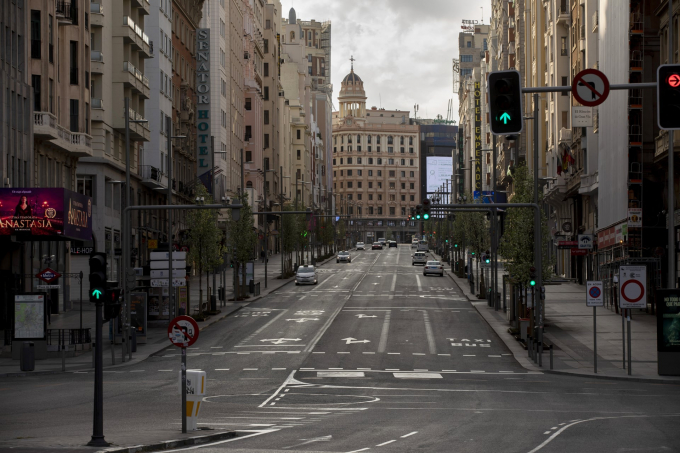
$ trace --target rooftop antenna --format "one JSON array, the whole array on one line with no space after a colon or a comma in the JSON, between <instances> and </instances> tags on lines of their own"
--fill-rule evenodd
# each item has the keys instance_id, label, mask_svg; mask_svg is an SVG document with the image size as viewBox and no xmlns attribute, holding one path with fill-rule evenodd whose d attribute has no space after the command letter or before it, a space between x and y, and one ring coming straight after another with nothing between
<instances>
[{"instance_id":1,"label":"rooftop antenna","mask_svg":"<svg viewBox=\"0 0 680 453\"><path fill-rule=\"evenodd\" d=\"M483 7L480 7L480 8L482 11L482 18L481 22L483 25L484 20Z\"/></svg>"}]
</instances>

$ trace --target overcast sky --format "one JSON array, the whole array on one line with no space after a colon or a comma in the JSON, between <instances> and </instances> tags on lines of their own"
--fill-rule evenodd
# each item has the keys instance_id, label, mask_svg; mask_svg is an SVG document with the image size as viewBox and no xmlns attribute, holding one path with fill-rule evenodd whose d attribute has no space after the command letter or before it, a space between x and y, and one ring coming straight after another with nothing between
<instances>
[{"instance_id":1,"label":"overcast sky","mask_svg":"<svg viewBox=\"0 0 680 453\"><path fill-rule=\"evenodd\" d=\"M418 117L434 118L438 113L446 118L449 98L454 100L454 110L453 119L458 120L458 103L453 91L452 59L458 57L458 38L462 19L482 20L488 25L490 14L490 0L282 0L282 15L287 18L291 5L295 8L298 18L302 20L332 21L332 60L331 64L334 107L338 107L337 97L342 79L350 70L350 55L355 57L354 70L362 78L367 95L367 107L376 106L388 109L410 110L413 117L413 104L419 104Z\"/></svg>"}]
</instances>

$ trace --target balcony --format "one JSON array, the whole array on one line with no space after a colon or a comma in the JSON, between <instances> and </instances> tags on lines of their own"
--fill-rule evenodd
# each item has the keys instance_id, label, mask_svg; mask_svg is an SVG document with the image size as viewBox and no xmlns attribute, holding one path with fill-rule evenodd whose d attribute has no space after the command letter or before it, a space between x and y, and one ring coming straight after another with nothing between
<instances>
[{"instance_id":1,"label":"balcony","mask_svg":"<svg viewBox=\"0 0 680 453\"><path fill-rule=\"evenodd\" d=\"M130 138L135 141L150 141L150 134L149 123L147 122L136 123L130 122L129 126L130 134ZM113 126L119 133L125 134L125 117L121 108L121 115L114 115L114 122ZM132 109L130 107L129 112L129 117L131 121L145 121L145 118Z\"/></svg>"},{"instance_id":2,"label":"balcony","mask_svg":"<svg viewBox=\"0 0 680 453\"><path fill-rule=\"evenodd\" d=\"M56 14L58 25L78 25L78 10L77 5L70 2L60 0L56 0Z\"/></svg>"},{"instance_id":3,"label":"balcony","mask_svg":"<svg viewBox=\"0 0 680 453\"><path fill-rule=\"evenodd\" d=\"M52 114L48 112L34 112L34 136L39 139L49 141L56 147L67 153L73 157L92 157L91 137L88 134L72 132L57 123L56 117Z\"/></svg>"},{"instance_id":4,"label":"balcony","mask_svg":"<svg viewBox=\"0 0 680 453\"><path fill-rule=\"evenodd\" d=\"M91 50L91 74L104 74L104 60L102 52L97 50Z\"/></svg>"},{"instance_id":5,"label":"balcony","mask_svg":"<svg viewBox=\"0 0 680 453\"><path fill-rule=\"evenodd\" d=\"M557 24L570 25L571 20L568 6L569 4L568 0L559 0L559 3L557 7Z\"/></svg>"},{"instance_id":6,"label":"balcony","mask_svg":"<svg viewBox=\"0 0 680 453\"><path fill-rule=\"evenodd\" d=\"M36 139L49 140L58 138L56 116L47 112L34 112L34 136Z\"/></svg>"},{"instance_id":7,"label":"balcony","mask_svg":"<svg viewBox=\"0 0 680 453\"><path fill-rule=\"evenodd\" d=\"M123 65L123 70L114 77L114 82L123 83L137 92L141 96L147 99L150 97L149 79L130 62L124 60Z\"/></svg>"},{"instance_id":8,"label":"balcony","mask_svg":"<svg viewBox=\"0 0 680 453\"><path fill-rule=\"evenodd\" d=\"M570 144L572 140L572 130L564 128L562 128L559 133L559 142L562 143L566 143Z\"/></svg>"},{"instance_id":9,"label":"balcony","mask_svg":"<svg viewBox=\"0 0 680 453\"><path fill-rule=\"evenodd\" d=\"M114 32L114 36L119 37L123 37L125 42L132 44L139 50L144 58L152 58L152 55L150 51L150 42L148 37L141 28L134 22L132 18L128 16L124 16L122 26Z\"/></svg>"},{"instance_id":10,"label":"balcony","mask_svg":"<svg viewBox=\"0 0 680 453\"><path fill-rule=\"evenodd\" d=\"M104 121L104 108L102 99L95 98L91 98L91 104L90 102L91 110L91 121Z\"/></svg>"},{"instance_id":11,"label":"balcony","mask_svg":"<svg viewBox=\"0 0 680 453\"><path fill-rule=\"evenodd\" d=\"M156 167L149 165L140 165L140 174L142 178L142 184L149 188L154 189L167 188L167 185L163 185L163 175L160 169Z\"/></svg>"},{"instance_id":12,"label":"balcony","mask_svg":"<svg viewBox=\"0 0 680 453\"><path fill-rule=\"evenodd\" d=\"M102 4L98 3L90 3L90 22L92 27L104 27L104 9Z\"/></svg>"},{"instance_id":13,"label":"balcony","mask_svg":"<svg viewBox=\"0 0 680 453\"><path fill-rule=\"evenodd\" d=\"M148 0L131 0L132 5L138 7L142 9L142 14L149 15L150 13L150 4Z\"/></svg>"}]
</instances>

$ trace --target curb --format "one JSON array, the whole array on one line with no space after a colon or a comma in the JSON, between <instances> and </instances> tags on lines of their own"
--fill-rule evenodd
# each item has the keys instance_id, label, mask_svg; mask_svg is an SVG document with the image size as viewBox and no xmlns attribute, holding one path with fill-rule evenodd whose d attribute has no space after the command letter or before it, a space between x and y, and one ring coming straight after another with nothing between
<instances>
[{"instance_id":1,"label":"curb","mask_svg":"<svg viewBox=\"0 0 680 453\"><path fill-rule=\"evenodd\" d=\"M575 372L563 370L546 370L548 369L542 371L547 374L564 375L588 378L623 381L646 383L680 385L680 379L676 380L656 378L633 377L604 375L600 374L594 374Z\"/></svg>"},{"instance_id":2,"label":"curb","mask_svg":"<svg viewBox=\"0 0 680 453\"><path fill-rule=\"evenodd\" d=\"M172 448L183 447L203 444L215 441L238 437L235 432L230 431L204 436L196 436L185 439L164 441L152 444L118 448L108 448L94 452L96 453L126 453L149 452L166 450Z\"/></svg>"}]
</instances>

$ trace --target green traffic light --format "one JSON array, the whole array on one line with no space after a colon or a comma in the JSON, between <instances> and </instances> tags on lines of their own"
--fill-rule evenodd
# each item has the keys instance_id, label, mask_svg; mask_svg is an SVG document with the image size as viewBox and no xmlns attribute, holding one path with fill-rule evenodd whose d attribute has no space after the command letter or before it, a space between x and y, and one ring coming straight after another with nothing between
<instances>
[{"instance_id":1,"label":"green traffic light","mask_svg":"<svg viewBox=\"0 0 680 453\"><path fill-rule=\"evenodd\" d=\"M102 294L102 293L99 289L95 289L92 293L93 296L97 298L95 299L99 299Z\"/></svg>"},{"instance_id":2,"label":"green traffic light","mask_svg":"<svg viewBox=\"0 0 680 453\"><path fill-rule=\"evenodd\" d=\"M420 213L419 215L418 213L416 216L416 220L417 218L419 220L421 217Z\"/></svg>"},{"instance_id":3,"label":"green traffic light","mask_svg":"<svg viewBox=\"0 0 680 453\"><path fill-rule=\"evenodd\" d=\"M531 286L535 286L536 285L536 281L534 280L532 280L529 282Z\"/></svg>"},{"instance_id":4,"label":"green traffic light","mask_svg":"<svg viewBox=\"0 0 680 453\"><path fill-rule=\"evenodd\" d=\"M430 214L426 213L424 214L423 215L423 219L427 220L429 219L429 215Z\"/></svg>"},{"instance_id":5,"label":"green traffic light","mask_svg":"<svg viewBox=\"0 0 680 453\"><path fill-rule=\"evenodd\" d=\"M471 252L471 255L475 255L475 252Z\"/></svg>"},{"instance_id":6,"label":"green traffic light","mask_svg":"<svg viewBox=\"0 0 680 453\"><path fill-rule=\"evenodd\" d=\"M504 124L508 124L506 123L511 120L511 116L506 112L500 116L500 120L504 122Z\"/></svg>"},{"instance_id":7,"label":"green traffic light","mask_svg":"<svg viewBox=\"0 0 680 453\"><path fill-rule=\"evenodd\" d=\"M455 246L453 247L456 247L457 249L458 245L457 243L453 245Z\"/></svg>"},{"instance_id":8,"label":"green traffic light","mask_svg":"<svg viewBox=\"0 0 680 453\"><path fill-rule=\"evenodd\" d=\"M490 259L487 259L485 260L487 265L488 264L490 263Z\"/></svg>"}]
</instances>

